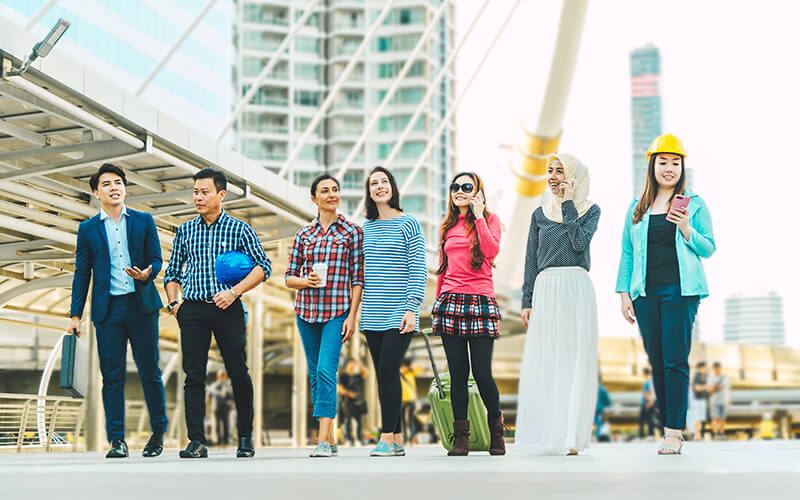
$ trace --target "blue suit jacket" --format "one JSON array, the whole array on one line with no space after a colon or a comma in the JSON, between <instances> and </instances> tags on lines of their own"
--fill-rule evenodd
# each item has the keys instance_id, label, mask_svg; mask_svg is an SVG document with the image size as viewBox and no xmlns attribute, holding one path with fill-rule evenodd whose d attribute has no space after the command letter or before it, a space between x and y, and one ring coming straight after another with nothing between
<instances>
[{"instance_id":1,"label":"blue suit jacket","mask_svg":"<svg viewBox=\"0 0 800 500\"><path fill-rule=\"evenodd\" d=\"M93 278L91 308L91 320L96 323L104 321L107 315L110 295L110 260L105 225L99 214L79 224L78 230L75 269L72 288L71 316L82 316L88 292L90 279ZM155 224L152 215L127 208L127 236L131 265L144 269L152 264L152 269L147 283L135 280L135 294L140 312L144 314L152 314L164 306L153 282L162 269L162 257L160 244Z\"/></svg>"}]
</instances>

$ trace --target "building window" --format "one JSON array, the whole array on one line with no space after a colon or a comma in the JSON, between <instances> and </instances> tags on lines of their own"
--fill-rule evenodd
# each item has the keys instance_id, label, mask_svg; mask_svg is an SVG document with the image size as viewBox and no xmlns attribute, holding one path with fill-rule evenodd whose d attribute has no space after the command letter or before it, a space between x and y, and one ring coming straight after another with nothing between
<instances>
[{"instance_id":1,"label":"building window","mask_svg":"<svg viewBox=\"0 0 800 500\"><path fill-rule=\"evenodd\" d=\"M294 95L294 103L303 106L319 106L319 94L316 92L301 90L295 90Z\"/></svg>"},{"instance_id":2,"label":"building window","mask_svg":"<svg viewBox=\"0 0 800 500\"><path fill-rule=\"evenodd\" d=\"M308 80L319 81L319 67L316 65L296 63L294 67L295 67L295 77L299 79Z\"/></svg>"},{"instance_id":3,"label":"building window","mask_svg":"<svg viewBox=\"0 0 800 500\"><path fill-rule=\"evenodd\" d=\"M297 37L295 41L295 49L301 52L312 53L319 54L319 40L315 38L301 37Z\"/></svg>"},{"instance_id":4,"label":"building window","mask_svg":"<svg viewBox=\"0 0 800 500\"><path fill-rule=\"evenodd\" d=\"M418 157L423 153L425 146L424 142L416 141L407 142L402 145L398 156L401 158L414 158ZM394 147L394 143L383 143L378 145L378 158L382 160L387 158Z\"/></svg>"}]
</instances>

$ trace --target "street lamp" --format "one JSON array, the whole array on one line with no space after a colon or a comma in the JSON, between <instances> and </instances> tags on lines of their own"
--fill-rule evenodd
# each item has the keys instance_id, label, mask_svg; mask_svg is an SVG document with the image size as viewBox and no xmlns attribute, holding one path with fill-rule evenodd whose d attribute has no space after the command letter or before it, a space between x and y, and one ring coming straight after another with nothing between
<instances>
[{"instance_id":1,"label":"street lamp","mask_svg":"<svg viewBox=\"0 0 800 500\"><path fill-rule=\"evenodd\" d=\"M16 76L21 75L26 72L32 62L38 58L47 56L71 24L70 22L60 17L57 22L53 27L45 38L34 46L31 53L19 70L13 72L7 73L7 76Z\"/></svg>"}]
</instances>

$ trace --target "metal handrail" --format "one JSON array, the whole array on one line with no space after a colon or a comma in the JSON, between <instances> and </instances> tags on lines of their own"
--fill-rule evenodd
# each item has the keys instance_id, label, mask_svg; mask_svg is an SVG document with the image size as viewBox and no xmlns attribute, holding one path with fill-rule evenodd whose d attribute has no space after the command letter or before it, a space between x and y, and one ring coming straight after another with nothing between
<instances>
[{"instance_id":1,"label":"metal handrail","mask_svg":"<svg viewBox=\"0 0 800 500\"><path fill-rule=\"evenodd\" d=\"M77 449L80 436L85 409L84 401L68 397L4 393L0 393L0 437L0 449L12 449L19 452L26 448L42 448L46 451L50 451L54 448L72 444L73 450ZM40 423L45 422L43 436Z\"/></svg>"}]
</instances>

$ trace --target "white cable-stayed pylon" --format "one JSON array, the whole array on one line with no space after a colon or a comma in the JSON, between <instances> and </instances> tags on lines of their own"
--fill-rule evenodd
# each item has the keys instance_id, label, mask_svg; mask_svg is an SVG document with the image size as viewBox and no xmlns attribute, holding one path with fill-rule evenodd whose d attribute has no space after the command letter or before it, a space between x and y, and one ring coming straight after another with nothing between
<instances>
[{"instance_id":1,"label":"white cable-stayed pylon","mask_svg":"<svg viewBox=\"0 0 800 500\"><path fill-rule=\"evenodd\" d=\"M437 24L451 3L451 0L444 0L442 4L435 13L416 45L407 59L404 65L379 105L372 115L345 161L334 176L340 180L351 164L366 141L366 139L374 126L380 118L380 115L388 105L392 98L411 68L417 61L415 60L433 33Z\"/></svg>"},{"instance_id":2,"label":"white cable-stayed pylon","mask_svg":"<svg viewBox=\"0 0 800 500\"><path fill-rule=\"evenodd\" d=\"M236 107L217 134L214 142L219 142L237 119L256 94L264 80L269 76L280 61L281 56L314 12L316 6L320 0L310 0L305 7L302 15L293 26L291 30L279 45L275 51L271 54L267 63L252 83L250 88L238 103Z\"/></svg>"},{"instance_id":3,"label":"white cable-stayed pylon","mask_svg":"<svg viewBox=\"0 0 800 500\"><path fill-rule=\"evenodd\" d=\"M392 164L409 135L422 114L425 108L449 70L477 24L483 13L489 4L489 0L485 0L469 26L463 37L450 55L432 83L428 87L427 91L412 117L399 137L389 155L382 165L388 169ZM357 215L363 207L363 201L360 208L355 211Z\"/></svg>"},{"instance_id":4,"label":"white cable-stayed pylon","mask_svg":"<svg viewBox=\"0 0 800 500\"><path fill-rule=\"evenodd\" d=\"M287 172L292 164L298 157L306 142L325 115L353 70L375 34L391 10L397 0L388 0L378 16L365 34L363 40L329 93L322 105L314 116L300 139L279 171L278 176L283 177Z\"/></svg>"},{"instance_id":5,"label":"white cable-stayed pylon","mask_svg":"<svg viewBox=\"0 0 800 500\"><path fill-rule=\"evenodd\" d=\"M476 78L511 20L522 0L516 0L497 33L490 44L487 48L478 65L471 75L466 85L458 97L455 103L451 106L446 115L442 120L434 135L430 138L426 147L419 159L417 161L400 190L401 197L406 192L411 185L416 175L434 147L435 147L445 127L446 127ZM362 200L354 214L359 214L363 209L366 200Z\"/></svg>"}]
</instances>

